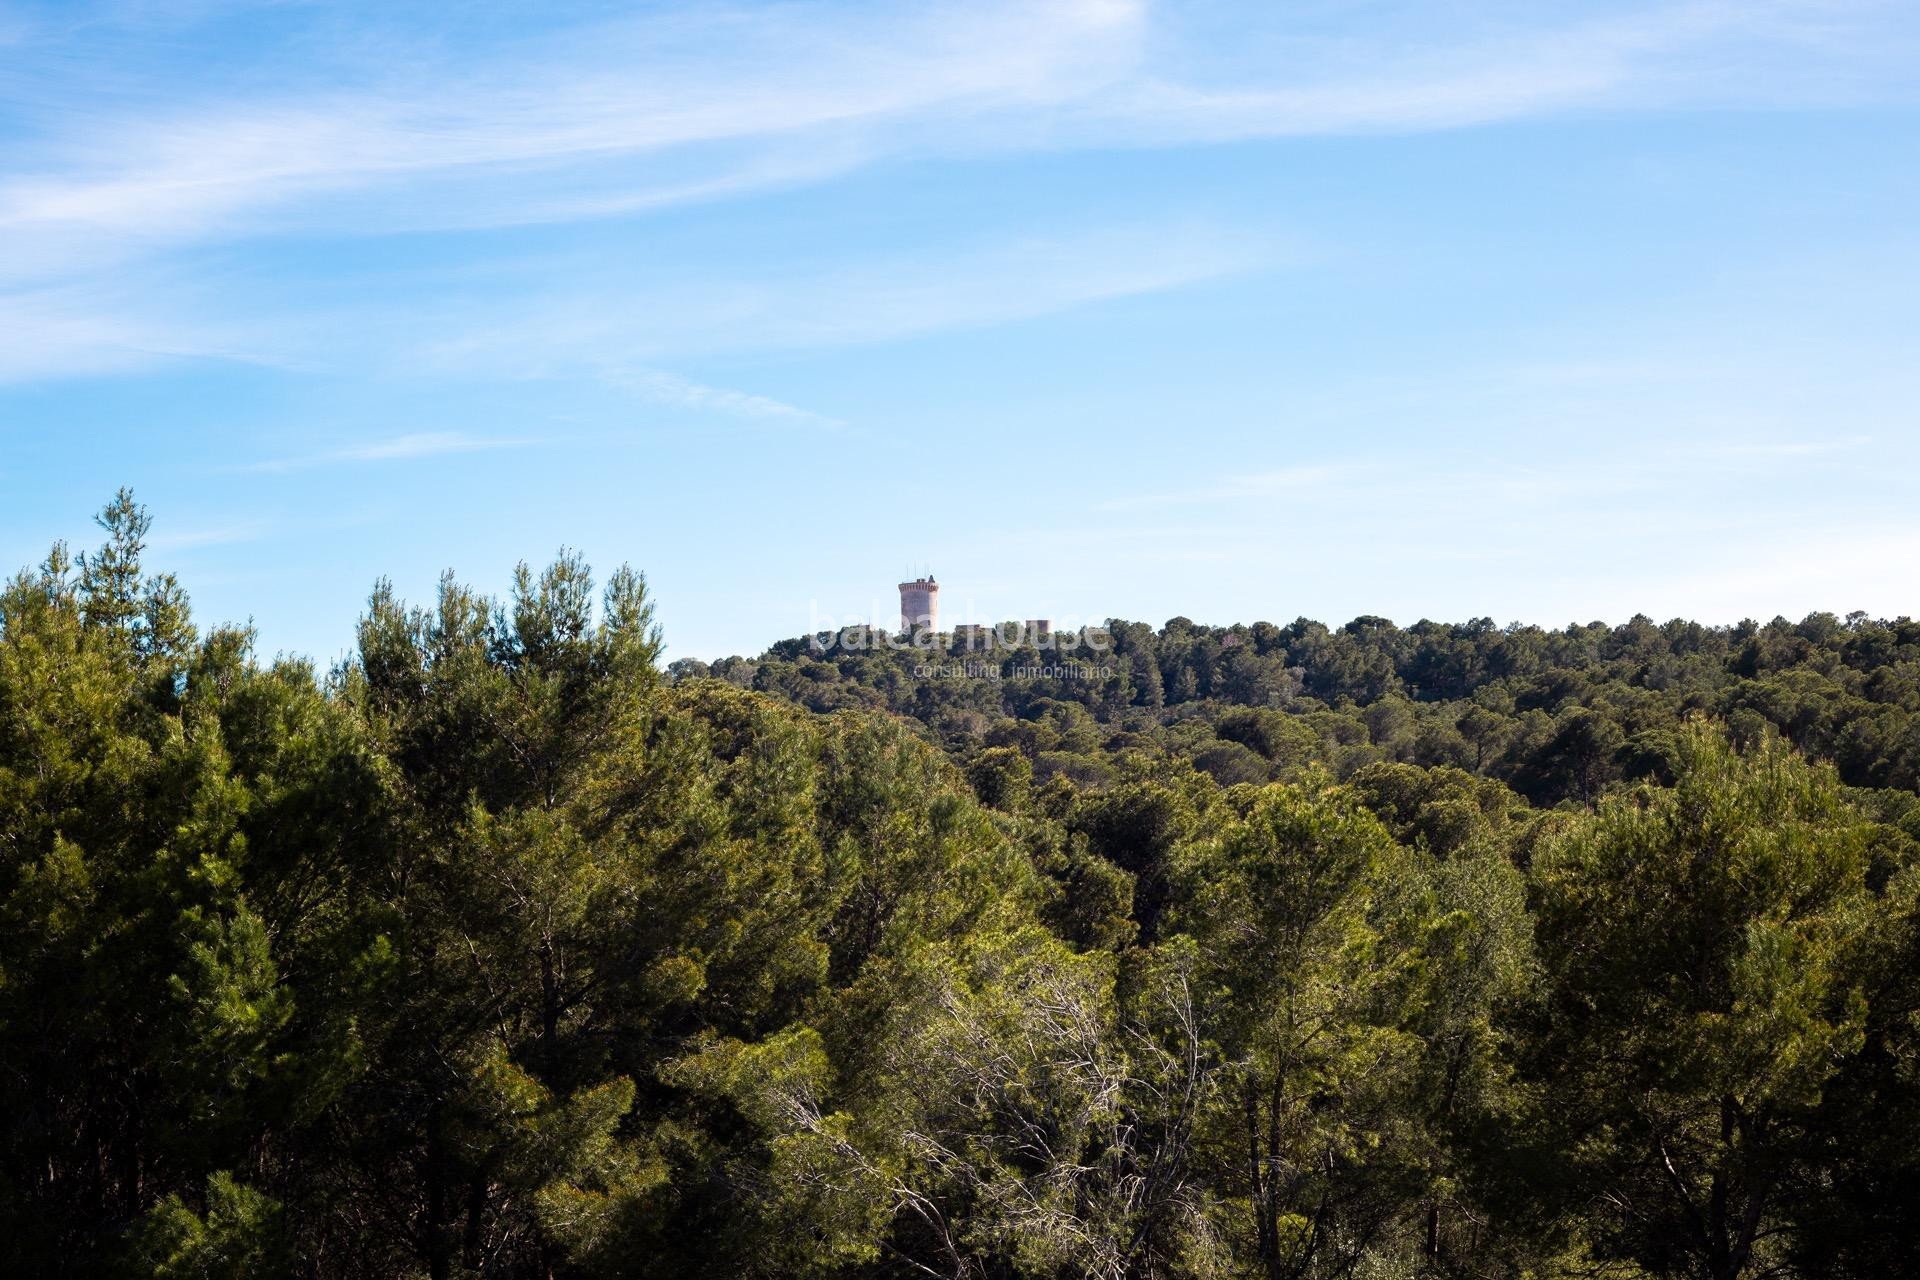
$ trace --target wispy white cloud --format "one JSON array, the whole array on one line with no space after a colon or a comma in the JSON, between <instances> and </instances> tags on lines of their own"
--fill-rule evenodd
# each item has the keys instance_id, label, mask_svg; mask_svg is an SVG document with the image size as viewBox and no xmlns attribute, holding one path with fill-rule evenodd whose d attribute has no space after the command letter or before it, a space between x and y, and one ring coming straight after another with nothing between
<instances>
[{"instance_id":1,"label":"wispy white cloud","mask_svg":"<svg viewBox=\"0 0 1920 1280\"><path fill-rule=\"evenodd\" d=\"M0 380L118 372L185 355L292 360L293 338L260 331L285 315L219 316L180 300L139 266L263 238L493 228L605 218L829 179L888 158L1017 149L1173 145L1261 137L1455 128L1557 112L1915 94L1902 68L1915 47L1915 25L1877 0L1645 0L1622 11L1389 4L1370 7L1363 35L1314 30L1312 9L1282 8L1224 39L1193 35L1207 7L1129 0L948 0L911 7L800 5L655 10L615 22L552 22L540 34L498 42L405 40L400 20L382 23L383 40L330 50L327 25L184 93L179 65L154 70L150 86L80 48L60 50L61 85L34 84L24 53L10 50L0 72L21 72L0 161L0 325L18 338L0 357ZM543 346L580 342L569 367L630 368L675 352L860 342L995 322L1186 284L1250 265L1248 255L1150 247L1133 263L1077 246L1074 234L996 251L1007 269L933 279L938 260L898 274L892 262L850 279L846 305L814 306L811 281L719 281L676 297L675 323L648 320L590 289L518 300L543 317ZM784 416L747 393L694 394L664 381L651 395L723 413ZM490 348L485 329L521 337L533 325L457 323L439 355ZM320 342L350 344L359 315Z\"/></svg>"},{"instance_id":2,"label":"wispy white cloud","mask_svg":"<svg viewBox=\"0 0 1920 1280\"><path fill-rule=\"evenodd\" d=\"M88 276L34 288L0 292L0 385L24 380L133 372L182 358L246 359L244 352L228 343L215 328L168 304L163 280L144 272L138 280Z\"/></svg>"},{"instance_id":3,"label":"wispy white cloud","mask_svg":"<svg viewBox=\"0 0 1920 1280\"><path fill-rule=\"evenodd\" d=\"M757 419L768 419L819 427L839 428L846 425L839 420L767 396L707 385L661 369L607 369L600 374L604 381L633 391L653 401L699 410Z\"/></svg>"},{"instance_id":4,"label":"wispy white cloud","mask_svg":"<svg viewBox=\"0 0 1920 1280\"><path fill-rule=\"evenodd\" d=\"M332 301L325 288L294 278L257 279L236 274L190 286L176 272L132 271L120 280L0 294L0 332L16 339L0 351L0 381L137 371L174 358L221 359L321 374L346 370L383 376L596 381L656 403L709 414L822 426L842 425L831 415L752 390L710 385L661 364L726 353L842 347L987 327L1190 286L1300 261L1304 247L1232 226L1186 222L1087 229L958 247L943 255L862 256L854 248L804 271L695 277L659 264L542 258L461 270L457 278L422 276L376 303Z\"/></svg>"},{"instance_id":5,"label":"wispy white cloud","mask_svg":"<svg viewBox=\"0 0 1920 1280\"><path fill-rule=\"evenodd\" d=\"M260 461L243 468L255 472L287 472L332 465L416 460L448 455L527 447L539 442L523 438L477 437L458 432L431 432L410 434L358 444L334 450Z\"/></svg>"},{"instance_id":6,"label":"wispy white cloud","mask_svg":"<svg viewBox=\"0 0 1920 1280\"><path fill-rule=\"evenodd\" d=\"M1872 437L1862 434L1814 439L1764 439L1711 443L1700 446L1697 452L1711 459L1735 462L1767 462L1816 458L1848 453L1872 444Z\"/></svg>"},{"instance_id":7,"label":"wispy white cloud","mask_svg":"<svg viewBox=\"0 0 1920 1280\"><path fill-rule=\"evenodd\" d=\"M957 248L947 254L858 258L785 274L666 282L608 269L595 284L517 300L504 316L476 319L472 312L434 312L405 321L420 345L384 338L409 363L442 368L491 368L542 374L575 362L597 370L715 352L844 346L996 325L1107 301L1179 288L1280 264L1301 256L1300 248L1230 227L1204 225L1118 226Z\"/></svg>"},{"instance_id":8,"label":"wispy white cloud","mask_svg":"<svg viewBox=\"0 0 1920 1280\"><path fill-rule=\"evenodd\" d=\"M230 277L218 279L219 307L168 288L156 263L203 269L182 254L273 235L469 229L608 217L822 179L883 154L875 130L921 130L934 120L1061 101L1124 71L1134 60L1144 12L1137 0L1074 0L1039 6L1003 1L848 13L817 5L687 11L566 29L515 44L510 55L388 55L386 67L362 68L354 85L293 74L286 89L261 94L262 77L144 104L118 80L89 103L82 73L0 155L0 330L15 339L0 354L0 382L135 371L174 357L213 356L312 367L394 317L387 305L343 309ZM722 414L801 420L808 411L749 393L705 387L618 352L569 351L564 371L605 377L653 399ZM545 294L500 301L499 311L630 308ZM472 329L462 305L448 333Z\"/></svg>"},{"instance_id":9,"label":"wispy white cloud","mask_svg":"<svg viewBox=\"0 0 1920 1280\"><path fill-rule=\"evenodd\" d=\"M149 540L149 547L156 552L178 552L213 546L228 546L256 541L263 536L269 527L265 521L245 521L241 522L191 527L176 530L163 528L155 532Z\"/></svg>"},{"instance_id":10,"label":"wispy white cloud","mask_svg":"<svg viewBox=\"0 0 1920 1280\"><path fill-rule=\"evenodd\" d=\"M1561 451L1549 461L1501 460L1478 454L1465 463L1431 451L1387 456L1349 457L1221 476L1189 485L1104 501L1096 509L1117 512L1170 508L1271 507L1277 510L1351 510L1358 504L1434 514L1450 509L1525 514L1537 520L1540 509L1619 511L1624 504L1656 494L1686 493L1715 480L1725 481L1731 466L1744 481L1793 480L1812 459L1840 458L1871 442L1867 436L1842 437L1706 442L1677 441L1655 447L1618 446L1586 451Z\"/></svg>"},{"instance_id":11,"label":"wispy white cloud","mask_svg":"<svg viewBox=\"0 0 1920 1280\"><path fill-rule=\"evenodd\" d=\"M1319 465L1302 465L1223 477L1215 481L1185 488L1134 495L1100 502L1098 509L1106 511L1129 511L1178 506L1197 506L1244 500L1258 500L1327 489L1338 485L1344 490L1356 475L1377 470L1373 465L1360 463L1338 463Z\"/></svg>"},{"instance_id":12,"label":"wispy white cloud","mask_svg":"<svg viewBox=\"0 0 1920 1280\"><path fill-rule=\"evenodd\" d=\"M71 227L151 241L264 229L257 219L272 211L279 224L326 222L326 201L370 189L409 185L409 199L375 212L363 202L350 207L354 230L379 230L440 216L470 226L478 197L496 223L616 212L832 170L849 145L845 132L931 113L1045 104L1081 93L1130 66L1143 12L1135 0L1073 0L1039 7L1003 2L983 5L939 4L850 16L815 7L672 15L593 27L518 48L510 62L404 68L408 82L435 84L431 91L374 84L254 100L212 97L192 105L101 120L88 111L47 145L22 151L0 189L0 227L19 235ZM704 163L689 163L685 148L720 148ZM635 157L668 157L664 166L631 168Z\"/></svg>"},{"instance_id":13,"label":"wispy white cloud","mask_svg":"<svg viewBox=\"0 0 1920 1280\"><path fill-rule=\"evenodd\" d=\"M1206 65L1163 71L1154 66L1078 106L1089 127L1104 125L1135 141L1189 142L1264 137L1451 129L1577 109L1622 110L1705 102L1793 100L1808 95L1809 51L1858 65L1867 47L1836 40L1842 18L1863 8L1855 3L1823 6L1832 21L1818 32L1788 20L1815 7L1810 4L1695 2L1630 5L1555 21L1538 8L1530 21L1496 4L1474 15L1452 6L1427 6L1426 21L1392 6L1378 8L1374 40L1316 38L1283 25L1267 34L1272 58L1260 71L1209 77Z\"/></svg>"},{"instance_id":14,"label":"wispy white cloud","mask_svg":"<svg viewBox=\"0 0 1920 1280\"><path fill-rule=\"evenodd\" d=\"M1583 21L1539 17L1473 24L1449 8L1444 26L1429 30L1390 5L1379 10L1374 40L1310 41L1280 23L1265 32L1259 75L1177 56L1182 12L1135 0L998 1L850 10L819 5L672 13L572 29L475 62L417 53L345 84L330 81L268 95L234 89L116 111L89 106L43 122L41 143L15 146L0 185L0 224L22 256L40 257L38 240L82 229L102 252L120 237L149 246L185 238L333 225L363 231L434 225L469 226L601 216L830 175L879 156L934 147L1154 144L1276 135L1451 128L1578 107L1613 109L1695 100L1775 100L1802 92L1814 68L1824 86L1884 60L1891 33L1913 39L1872 3L1655 3Z\"/></svg>"}]
</instances>

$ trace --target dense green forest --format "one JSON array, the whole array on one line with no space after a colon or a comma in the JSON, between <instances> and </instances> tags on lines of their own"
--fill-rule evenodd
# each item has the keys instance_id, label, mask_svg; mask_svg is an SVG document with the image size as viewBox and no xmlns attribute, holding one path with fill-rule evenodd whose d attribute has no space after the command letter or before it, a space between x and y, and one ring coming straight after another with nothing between
<instances>
[{"instance_id":1,"label":"dense green forest","mask_svg":"<svg viewBox=\"0 0 1920 1280\"><path fill-rule=\"evenodd\" d=\"M643 578L623 567L598 587L575 555L517 573L505 601L446 580L423 607L375 586L349 662L260 661L245 628L195 629L181 585L142 562L148 517L125 492L103 512L104 545L18 574L0 597L0 1243L13 1275L202 1277L1354 1277L1900 1277L1913 1274L1920 1189L1920 624L1822 616L1764 625L1466 626L1112 624L1096 678L916 676L926 652L777 646L762 658L667 664ZM1006 672L1060 655L993 654Z\"/></svg>"},{"instance_id":2,"label":"dense green forest","mask_svg":"<svg viewBox=\"0 0 1920 1280\"><path fill-rule=\"evenodd\" d=\"M1111 783L1124 754L1181 755L1225 785L1281 779L1315 764L1344 779L1368 763L1391 762L1460 769L1502 781L1536 807L1572 799L1588 806L1615 783L1649 777L1671 781L1678 731L1694 716L1713 718L1745 746L1772 730L1807 755L1835 765L1848 786L1913 792L1920 784L1920 623L1816 614L1801 621L1719 627L1638 617L1615 628L1597 622L1556 632L1480 619L1461 625L1422 622L1404 631L1383 618L1361 617L1336 630L1303 618L1287 626L1204 627L1178 617L1159 629L1117 620L1068 649L1066 641L1006 626L1016 644L945 638L943 649L838 644L833 635L784 641L759 660L678 661L668 671L675 679L710 675L824 712L871 707L918 718L963 755L977 745L1020 747L1043 780L1061 772L1078 784Z\"/></svg>"}]
</instances>

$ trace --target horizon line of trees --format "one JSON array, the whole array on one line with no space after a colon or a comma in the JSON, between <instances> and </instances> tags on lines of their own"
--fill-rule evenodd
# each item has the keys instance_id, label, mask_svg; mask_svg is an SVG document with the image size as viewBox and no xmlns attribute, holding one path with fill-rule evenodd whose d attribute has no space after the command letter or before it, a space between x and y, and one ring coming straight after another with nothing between
<instances>
[{"instance_id":1,"label":"horizon line of trees","mask_svg":"<svg viewBox=\"0 0 1920 1280\"><path fill-rule=\"evenodd\" d=\"M1741 743L1775 732L1807 754L1834 764L1848 785L1910 792L1920 785L1920 622L1815 613L1800 621L1713 627L1677 620L1658 626L1641 616L1613 628L1598 623L1552 631L1520 625L1420 623L1404 631L1382 618L1362 617L1335 630L1303 618L1288 626L1199 627L1180 617L1159 628L1111 619L1108 679L1030 678L1034 651L997 653L1002 680L915 679L910 661L889 652L813 651L805 638L780 642L758 659L680 660L667 666L669 680L708 676L789 699L819 712L866 707L913 716L951 745L1019 742L1044 772L1065 770L1088 780L1104 775L1115 751L1172 742L1224 782L1256 781L1317 761L1342 777L1375 760L1455 767L1508 783L1536 805L1591 801L1613 783L1667 772L1672 727L1694 713L1722 722Z\"/></svg>"}]
</instances>

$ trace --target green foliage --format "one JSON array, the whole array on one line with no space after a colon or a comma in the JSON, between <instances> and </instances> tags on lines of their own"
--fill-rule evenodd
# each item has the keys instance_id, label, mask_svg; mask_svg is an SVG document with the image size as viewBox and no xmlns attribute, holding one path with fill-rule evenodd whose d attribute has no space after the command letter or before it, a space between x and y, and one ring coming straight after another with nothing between
<instances>
[{"instance_id":1,"label":"green foliage","mask_svg":"<svg viewBox=\"0 0 1920 1280\"><path fill-rule=\"evenodd\" d=\"M246 1280L287 1271L293 1258L281 1204L257 1191L236 1182L228 1172L210 1174L205 1187L203 1212L196 1212L174 1193L150 1210L139 1228L135 1253L141 1270L161 1280Z\"/></svg>"},{"instance_id":2,"label":"green foliage","mask_svg":"<svg viewBox=\"0 0 1920 1280\"><path fill-rule=\"evenodd\" d=\"M1718 630L1680 623L1541 630L1358 619L1342 628L1118 623L1093 679L917 680L893 650L819 653L789 641L758 661L677 662L665 674L644 578L622 567L601 590L578 555L518 569L502 602L446 578L426 609L375 586L352 658L321 678L303 662L260 663L245 629L195 630L178 583L143 566L148 515L124 492L103 512L104 546L75 558L61 546L0 593L0 1228L21 1275L585 1280L589 1277L1324 1278L1904 1276L1920 1201L1920 797L1920 629L1856 617Z\"/></svg>"},{"instance_id":3,"label":"green foliage","mask_svg":"<svg viewBox=\"0 0 1920 1280\"><path fill-rule=\"evenodd\" d=\"M1479 619L1452 625L1423 621L1403 630L1383 618L1360 618L1334 631L1312 620L1216 629L1176 617L1158 631L1140 623L1110 619L1099 644L1056 656L1112 673L1078 680L1008 674L999 679L915 680L910 669L927 658L923 650L811 650L805 640L779 643L757 660L729 658L712 669L815 710L879 706L923 721L961 751L1017 746L1041 774L1093 788L1126 778L1112 759L1141 753L1190 762L1225 785L1289 778L1322 766L1342 777L1375 761L1454 767L1503 782L1542 808L1568 802L1587 808L1622 781L1672 777L1674 732L1689 714L1702 710L1731 725L1742 744L1770 728L1804 753L1834 763L1848 786L1913 789L1920 784L1920 622L1815 616L1713 629L1678 619L1660 626L1641 616L1612 628L1595 623L1552 631ZM1007 653L982 653L955 637L948 658L1016 667Z\"/></svg>"},{"instance_id":4,"label":"green foliage","mask_svg":"<svg viewBox=\"0 0 1920 1280\"><path fill-rule=\"evenodd\" d=\"M1866 880L1871 824L1848 805L1830 770L1810 767L1772 739L1741 756L1714 730L1694 726L1680 740L1677 784L1613 800L1550 844L1534 865L1542 957L1548 980L1547 1025L1531 1056L1550 1130L1571 1171L1622 1211L1597 1215L1588 1230L1595 1251L1629 1257L1654 1273L1732 1277L1777 1265L1778 1206L1783 1188L1800 1175L1805 1131L1836 1071L1861 1048L1868 1011L1855 951L1876 910Z\"/></svg>"},{"instance_id":5,"label":"green foliage","mask_svg":"<svg viewBox=\"0 0 1920 1280\"><path fill-rule=\"evenodd\" d=\"M1224 1198L1221 1214L1251 1265L1270 1275L1303 1276L1348 1269L1398 1209L1397 1198L1419 1190L1408 1147L1420 1118L1411 1096L1421 1045L1410 1025L1418 997L1417 931L1395 917L1409 908L1411 863L1381 825L1347 795L1278 786L1268 790L1216 841L1191 849L1181 868L1182 893L1172 921L1195 939L1201 961L1200 1018L1223 1063L1218 1088L1229 1103L1207 1118L1202 1151Z\"/></svg>"}]
</instances>

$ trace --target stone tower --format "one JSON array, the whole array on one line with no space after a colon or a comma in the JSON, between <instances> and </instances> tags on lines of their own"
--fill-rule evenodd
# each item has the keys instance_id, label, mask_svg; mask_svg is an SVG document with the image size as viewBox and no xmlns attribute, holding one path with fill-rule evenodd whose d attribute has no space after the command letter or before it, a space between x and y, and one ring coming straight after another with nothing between
<instances>
[{"instance_id":1,"label":"stone tower","mask_svg":"<svg viewBox=\"0 0 1920 1280\"><path fill-rule=\"evenodd\" d=\"M919 627L935 633L938 629L938 582L930 575L899 584L901 618L900 627L902 634L912 635Z\"/></svg>"}]
</instances>

